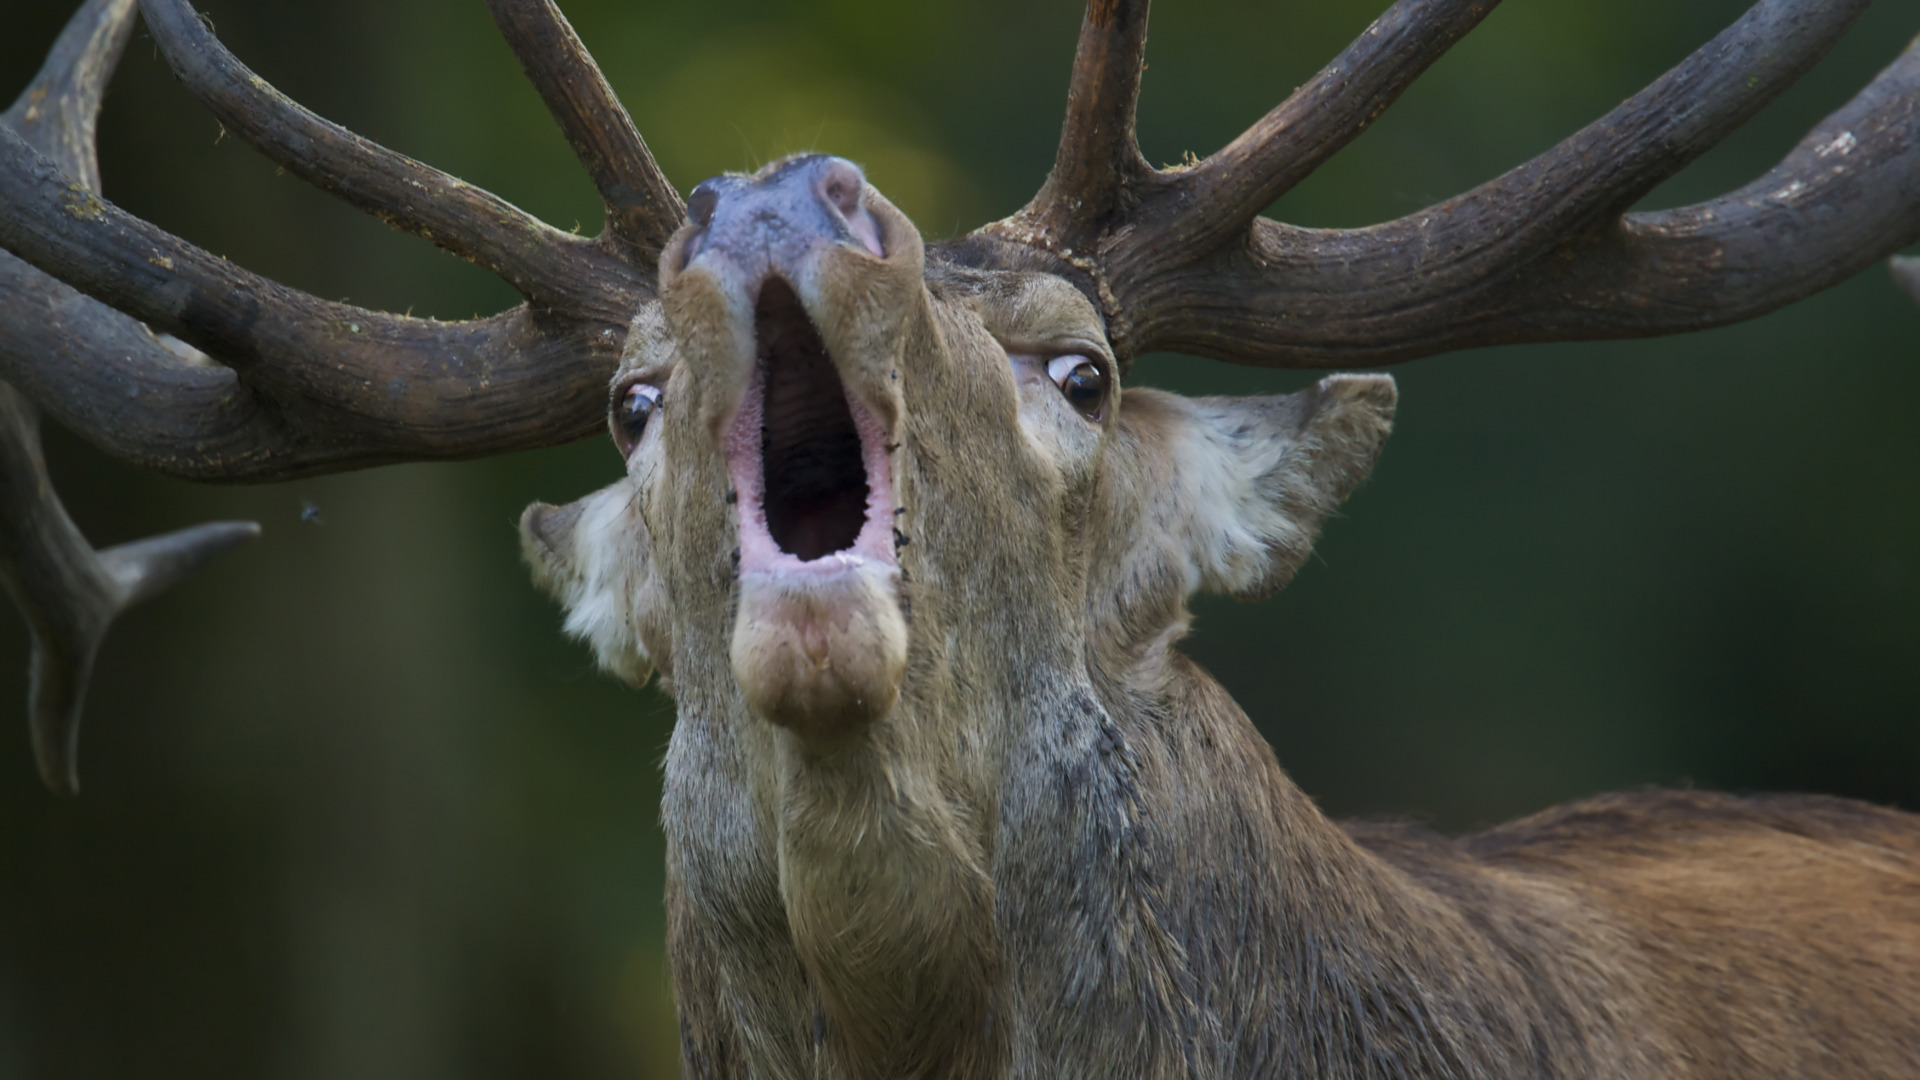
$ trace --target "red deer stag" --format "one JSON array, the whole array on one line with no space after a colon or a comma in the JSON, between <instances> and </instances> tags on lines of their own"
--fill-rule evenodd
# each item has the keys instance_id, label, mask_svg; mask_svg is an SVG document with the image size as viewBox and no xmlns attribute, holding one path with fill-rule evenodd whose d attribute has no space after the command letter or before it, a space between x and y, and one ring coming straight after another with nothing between
<instances>
[{"instance_id":1,"label":"red deer stag","mask_svg":"<svg viewBox=\"0 0 1920 1080\"><path fill-rule=\"evenodd\" d=\"M125 213L93 193L92 109L133 18L134 0L89 0L0 132L5 379L41 409L125 458L190 477L269 478L554 443L608 424L627 478L563 508L536 503L521 520L526 557L607 669L637 686L658 673L678 703L666 775L671 962L690 1077L1911 1077L1920 1067L1920 819L1842 800L1651 793L1581 802L1461 840L1329 822L1288 779L1234 702L1176 650L1196 590L1260 596L1289 582L1329 514L1368 473L1391 426L1396 389L1384 375L1337 375L1283 398L1193 399L1119 386L1130 357L1161 348L1270 367L1374 366L1479 344L1673 333L1753 317L1836 282L1920 237L1920 47L1911 48L1753 185L1707 203L1645 215L1624 209L1739 125L1813 63L1865 6L1855 0L1766 0L1658 81L1547 153L1468 193L1372 229L1300 230L1258 214L1349 140L1492 7L1492 0L1401 0L1321 74L1218 153L1180 168L1151 169L1132 138L1147 2L1094 0L1086 11L1055 168L1025 209L956 241L932 245L844 159L808 155L699 184L685 208L550 0L490 0L494 16L607 202L606 234L584 240L306 113L237 63L183 0L140 1L157 46L226 128L302 178L502 276L528 301L495 317L448 325L333 304L250 274ZM67 785L86 659L113 611L246 531L222 526L94 556L38 478L31 409L8 396L7 580L40 640L35 732L49 782ZM108 413L107 380L139 384L142 405Z\"/></svg>"}]
</instances>

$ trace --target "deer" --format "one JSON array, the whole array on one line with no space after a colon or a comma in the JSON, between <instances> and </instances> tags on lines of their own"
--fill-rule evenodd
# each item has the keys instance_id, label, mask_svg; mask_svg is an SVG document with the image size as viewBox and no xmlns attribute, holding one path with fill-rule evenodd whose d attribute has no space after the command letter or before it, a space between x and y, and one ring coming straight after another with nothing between
<instances>
[{"instance_id":1,"label":"deer","mask_svg":"<svg viewBox=\"0 0 1920 1080\"><path fill-rule=\"evenodd\" d=\"M1303 229L1261 213L1351 139L1493 7L1493 0L1398 0L1345 52L1233 142L1202 160L1155 169L1138 152L1133 122L1146 44L1147 0L1087 4L1054 168L1025 208L959 238L932 243L847 159L810 153L702 182L683 203L553 0L489 0L490 11L607 204L606 232L580 238L313 115L242 66L184 0L87 0L0 129L2 577L36 633L31 727L45 780L72 791L80 704L93 653L115 614L258 530L222 522L95 553L65 515L37 457L39 411L134 463L197 479L269 479L610 436L626 476L569 504L531 504L519 522L524 558L604 670L635 687L658 679L677 706L665 770L670 962L688 1077L1910 1077L1920 1065L1920 817L1840 798L1647 791L1579 801L1463 838L1329 819L1293 781L1226 691L1179 651L1194 594L1270 595L1300 572L1325 522L1374 467L1399 406L1390 376L1336 373L1287 396L1195 399L1122 384L1132 358L1158 349L1271 368L1368 368L1483 344L1661 335L1749 319L1836 283L1920 238L1920 44L1911 47L1759 180L1707 203L1651 213L1627 209L1795 81L1860 14L1859 0L1765 0L1664 76L1558 146L1472 191L1368 229ZM502 315L446 324L325 301L247 272L99 198L92 116L137 12L180 79L232 133L293 174L501 276L527 301Z\"/></svg>"}]
</instances>

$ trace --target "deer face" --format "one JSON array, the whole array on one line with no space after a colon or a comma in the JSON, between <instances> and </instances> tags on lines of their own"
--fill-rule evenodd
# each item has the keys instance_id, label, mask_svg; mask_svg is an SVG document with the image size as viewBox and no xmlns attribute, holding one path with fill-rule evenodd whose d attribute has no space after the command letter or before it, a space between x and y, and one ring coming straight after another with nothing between
<instances>
[{"instance_id":1,"label":"deer face","mask_svg":"<svg viewBox=\"0 0 1920 1080\"><path fill-rule=\"evenodd\" d=\"M637 685L660 667L674 692L717 706L730 698L815 750L829 750L913 710L957 717L981 713L980 678L1035 664L1074 684L1147 687L1186 624L1185 599L1199 587L1257 596L1283 585L1304 558L1324 518L1368 471L1389 428L1395 393L1386 377L1336 377L1286 398L1189 400L1151 390L1122 391L1100 313L1075 284L1051 272L967 266L940 250L928 255L915 227L843 160L815 155L780 161L754 176L721 176L696 188L686 224L662 256L660 302L641 308L610 396L610 428L627 462L627 479L566 507L531 506L521 526L535 575L568 608L568 630L590 642L605 668Z\"/></svg>"}]
</instances>

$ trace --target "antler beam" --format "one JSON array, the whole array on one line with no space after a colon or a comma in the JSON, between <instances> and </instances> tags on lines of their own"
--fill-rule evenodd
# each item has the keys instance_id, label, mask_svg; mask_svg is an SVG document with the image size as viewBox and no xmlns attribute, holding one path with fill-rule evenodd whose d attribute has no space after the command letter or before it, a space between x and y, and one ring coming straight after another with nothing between
<instances>
[{"instance_id":1,"label":"antler beam","mask_svg":"<svg viewBox=\"0 0 1920 1080\"><path fill-rule=\"evenodd\" d=\"M1443 54L1490 13L1499 0L1402 0L1377 19L1349 48L1234 141L1173 181L1174 197L1189 209L1183 228L1187 243L1202 250L1214 247L1251 220L1363 132Z\"/></svg>"},{"instance_id":2,"label":"antler beam","mask_svg":"<svg viewBox=\"0 0 1920 1080\"><path fill-rule=\"evenodd\" d=\"M1347 366L1388 363L1475 345L1652 335L1700 329L1753 317L1831 285L1920 237L1920 51L1910 49L1852 101L1821 124L1778 167L1750 186L1706 204L1649 214L1621 215L1621 210L1755 112L1760 103L1710 91L1712 86L1753 78L1756 99L1776 94L1844 29L1828 23L1826 36L1803 24L1791 45L1769 45L1759 8L1664 79L1547 154L1472 192L1385 225L1353 230L1305 230L1257 219L1246 243L1217 253L1204 264L1131 278L1142 282L1140 336L1153 345L1273 366ZM1697 103L1687 111L1658 104L1669 93ZM1770 72L1745 61L1770 53ZM1838 5L1813 13L1832 19Z\"/></svg>"},{"instance_id":3,"label":"antler beam","mask_svg":"<svg viewBox=\"0 0 1920 1080\"><path fill-rule=\"evenodd\" d=\"M490 194L320 119L280 94L221 47L185 0L141 0L150 28L181 80L229 129L291 171L385 221L488 268L529 298L529 304L489 318L447 324L328 302L247 272L106 202L9 131L0 133L0 247L99 302L95 305L20 267L11 277L61 318L60 353L89 356L81 377L47 373L46 329L11 319L0 369L64 424L111 452L168 473L217 480L273 479L407 460L457 459L570 441L599 431L605 388L633 312L651 293L658 248L680 221L681 205L573 32L548 0L494 0L495 15L609 202L609 230L597 241L555 230ZM132 381L145 391L134 407L103 416L101 385ZM195 347L178 356L133 319Z\"/></svg>"},{"instance_id":4,"label":"antler beam","mask_svg":"<svg viewBox=\"0 0 1920 1080\"><path fill-rule=\"evenodd\" d=\"M113 619L124 609L170 586L214 556L259 533L258 525L245 522L210 523L95 553L76 528L54 492L40 449L38 417L31 403L6 383L0 383L0 580L28 622L33 637L28 715L38 767L49 788L68 795L78 791L77 742L83 699L98 648ZM133 0L91 0L70 23L35 80L0 120L0 130L39 145L89 190L99 183L93 135L101 94L132 26ZM23 313L36 301L57 312L70 292L0 251L0 309ZM39 347L56 356L57 319L0 320L0 353L23 355ZM135 350L172 354L149 335L119 342ZM104 324L98 340L127 327Z\"/></svg>"},{"instance_id":5,"label":"antler beam","mask_svg":"<svg viewBox=\"0 0 1920 1080\"><path fill-rule=\"evenodd\" d=\"M1139 56L1097 45L1096 3L1090 5L1056 172L1029 207L984 233L1048 252L1088 275L1107 313L1110 336L1123 357L1164 348L1262 366L1319 367L1385 364L1473 345L1664 334L1750 318L1830 285L1920 237L1920 91L1913 48L1756 184L1709 203L1656 214L1626 215L1625 208L1740 126L1826 54L1863 10L1867 0L1765 0L1642 92L1543 155L1471 191L1398 220L1363 229L1301 229L1256 215L1360 132L1451 44L1485 17L1494 0L1400 0L1337 60L1227 147L1191 168L1090 170L1080 160L1129 161L1111 146L1081 155L1069 146L1087 130L1079 87L1102 82L1078 69L1100 55L1117 67L1105 79L1132 92ZM1111 95L1104 116L1123 117L1131 154L1132 97L1121 112ZM1128 40L1144 39L1145 4L1140 4Z\"/></svg>"}]
</instances>

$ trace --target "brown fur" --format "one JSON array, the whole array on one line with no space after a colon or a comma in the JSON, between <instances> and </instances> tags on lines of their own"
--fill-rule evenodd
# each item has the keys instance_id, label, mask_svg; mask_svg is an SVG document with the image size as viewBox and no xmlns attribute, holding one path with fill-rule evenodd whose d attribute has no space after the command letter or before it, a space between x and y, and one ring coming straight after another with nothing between
<instances>
[{"instance_id":1,"label":"brown fur","mask_svg":"<svg viewBox=\"0 0 1920 1080\"><path fill-rule=\"evenodd\" d=\"M680 711L665 769L671 955L689 1077L1598 1078L1910 1077L1920 1070L1920 819L1837 800L1653 792L1590 800L1457 841L1390 826L1335 826L1289 781L1238 706L1175 649L1196 589L1260 596L1292 578L1328 515L1372 467L1396 407L1389 379L1339 376L1293 396L1235 401L1129 391L1089 422L1025 356L1087 353L1107 363L1101 320L1074 281L1030 268L967 266L967 248L924 254L906 219L869 192L886 257L842 256L807 307L847 386L887 418L903 551L892 592L842 602L905 632L900 671L851 676L896 696L885 716L829 716L820 730L755 711L753 687L796 679L737 652L784 648L781 625L753 616L727 563L738 532L717 440L745 385L738 302L674 270L691 227L663 259L663 305L637 317L626 370L659 377L667 404L629 461L629 479L568 508L532 507L522 523L529 559L609 668L634 681L659 668Z\"/></svg>"}]
</instances>

